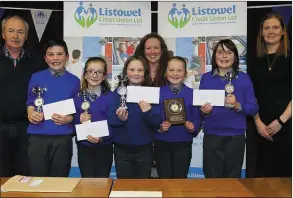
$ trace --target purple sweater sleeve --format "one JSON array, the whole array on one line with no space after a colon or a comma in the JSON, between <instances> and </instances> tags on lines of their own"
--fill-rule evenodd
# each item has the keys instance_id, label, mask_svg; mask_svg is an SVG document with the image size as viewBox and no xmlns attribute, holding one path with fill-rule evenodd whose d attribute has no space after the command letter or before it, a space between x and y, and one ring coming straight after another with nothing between
<instances>
[{"instance_id":1,"label":"purple sweater sleeve","mask_svg":"<svg viewBox=\"0 0 293 198\"><path fill-rule=\"evenodd\" d=\"M160 106L158 105L154 105L153 103L151 110L148 111L143 113L143 118L145 122L150 128L158 130L160 128L160 124L163 122L160 115Z\"/></svg>"},{"instance_id":2,"label":"purple sweater sleeve","mask_svg":"<svg viewBox=\"0 0 293 198\"><path fill-rule=\"evenodd\" d=\"M257 104L255 95L254 90L251 79L250 78L248 75L243 75L243 77L247 79L244 80L248 83L247 84L244 91L244 101L239 103L241 104L241 111L238 113L242 113L246 115L247 116L253 116L257 113L259 108Z\"/></svg>"},{"instance_id":3,"label":"purple sweater sleeve","mask_svg":"<svg viewBox=\"0 0 293 198\"><path fill-rule=\"evenodd\" d=\"M194 136L197 136L200 131L201 125L201 114L200 107L197 106L193 107L193 111L192 109L193 114L192 116L193 120L190 121L192 122L194 126L194 131L195 129L194 134L195 132Z\"/></svg>"}]
</instances>

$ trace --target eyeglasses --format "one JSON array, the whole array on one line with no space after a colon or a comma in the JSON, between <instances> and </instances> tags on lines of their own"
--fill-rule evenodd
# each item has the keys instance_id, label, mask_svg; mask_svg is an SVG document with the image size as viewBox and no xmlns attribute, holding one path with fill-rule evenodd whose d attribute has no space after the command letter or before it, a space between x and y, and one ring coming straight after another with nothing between
<instances>
[{"instance_id":1,"label":"eyeglasses","mask_svg":"<svg viewBox=\"0 0 293 198\"><path fill-rule=\"evenodd\" d=\"M104 71L97 70L99 71L91 70L86 70L86 73L91 76L95 76L93 75L96 74L96 76L100 77L104 76L105 71L104 73Z\"/></svg>"}]
</instances>

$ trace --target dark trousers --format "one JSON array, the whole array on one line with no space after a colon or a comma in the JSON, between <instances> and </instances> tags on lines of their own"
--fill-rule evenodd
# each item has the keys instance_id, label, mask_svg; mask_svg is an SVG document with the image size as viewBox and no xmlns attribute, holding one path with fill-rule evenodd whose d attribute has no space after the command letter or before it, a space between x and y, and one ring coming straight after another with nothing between
<instances>
[{"instance_id":1,"label":"dark trousers","mask_svg":"<svg viewBox=\"0 0 293 198\"><path fill-rule=\"evenodd\" d=\"M150 177L151 170L152 166L152 152L153 154L152 148L153 150L152 144L145 145L141 146L123 145L119 144L115 143L117 144L114 144L114 157L117 176L118 179L124 178L133 179L146 179Z\"/></svg>"},{"instance_id":2,"label":"dark trousers","mask_svg":"<svg viewBox=\"0 0 293 198\"><path fill-rule=\"evenodd\" d=\"M187 178L188 171L189 169L192 156L192 142L169 142L155 140L155 153L159 178Z\"/></svg>"},{"instance_id":3,"label":"dark trousers","mask_svg":"<svg viewBox=\"0 0 293 198\"><path fill-rule=\"evenodd\" d=\"M241 171L243 162L245 147L245 134L233 136L219 136L215 135L205 134L203 141L203 170L206 178L241 178Z\"/></svg>"},{"instance_id":4,"label":"dark trousers","mask_svg":"<svg viewBox=\"0 0 293 198\"><path fill-rule=\"evenodd\" d=\"M108 178L110 173L113 161L113 145L112 143L106 144L102 144L98 146L89 146L79 143L77 144L78 152L78 162L81 174L82 177L87 178Z\"/></svg>"},{"instance_id":5,"label":"dark trousers","mask_svg":"<svg viewBox=\"0 0 293 198\"><path fill-rule=\"evenodd\" d=\"M28 137L27 132L28 123L27 121L17 122L8 122L0 121L0 145L1 149L0 176L3 177L10 177L16 175L28 175L28 165L27 161L28 151Z\"/></svg>"},{"instance_id":6,"label":"dark trousers","mask_svg":"<svg viewBox=\"0 0 293 198\"><path fill-rule=\"evenodd\" d=\"M73 152L72 135L62 135L58 136L42 135L30 135L29 140L28 157L30 173L31 176L52 177L68 177L71 166L71 160Z\"/></svg>"},{"instance_id":7,"label":"dark trousers","mask_svg":"<svg viewBox=\"0 0 293 198\"><path fill-rule=\"evenodd\" d=\"M273 136L273 142L267 140L261 136L257 134L257 146L258 150L257 165L258 166L257 171L257 177L292 177L292 122L291 118L278 133Z\"/></svg>"}]
</instances>

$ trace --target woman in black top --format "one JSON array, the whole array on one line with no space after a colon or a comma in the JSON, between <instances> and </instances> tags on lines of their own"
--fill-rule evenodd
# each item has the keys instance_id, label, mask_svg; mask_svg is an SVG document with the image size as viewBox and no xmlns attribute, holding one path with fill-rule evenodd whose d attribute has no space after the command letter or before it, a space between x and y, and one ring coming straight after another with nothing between
<instances>
[{"instance_id":1,"label":"woman in black top","mask_svg":"<svg viewBox=\"0 0 293 198\"><path fill-rule=\"evenodd\" d=\"M288 37L282 17L278 14L274 13L269 13L262 19L257 39L257 58L250 73L254 85L259 107L259 113L253 118L259 134L257 144L258 153L257 160L258 169L262 172L257 175L263 177L291 177L292 159L292 122L291 117L292 113L291 109L292 91L292 81L291 58Z\"/></svg>"}]
</instances>

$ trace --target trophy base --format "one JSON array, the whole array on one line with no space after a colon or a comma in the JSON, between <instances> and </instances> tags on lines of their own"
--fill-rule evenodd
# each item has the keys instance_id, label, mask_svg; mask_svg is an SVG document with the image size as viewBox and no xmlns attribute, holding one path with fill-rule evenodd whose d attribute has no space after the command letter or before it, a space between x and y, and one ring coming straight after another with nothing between
<instances>
[{"instance_id":1,"label":"trophy base","mask_svg":"<svg viewBox=\"0 0 293 198\"><path fill-rule=\"evenodd\" d=\"M229 104L225 104L225 107L229 109L233 109L234 107L234 105Z\"/></svg>"},{"instance_id":2,"label":"trophy base","mask_svg":"<svg viewBox=\"0 0 293 198\"><path fill-rule=\"evenodd\" d=\"M127 107L119 107L119 109L123 109L127 110L129 108Z\"/></svg>"},{"instance_id":3,"label":"trophy base","mask_svg":"<svg viewBox=\"0 0 293 198\"><path fill-rule=\"evenodd\" d=\"M82 122L82 124L91 123L91 120L86 121Z\"/></svg>"}]
</instances>

